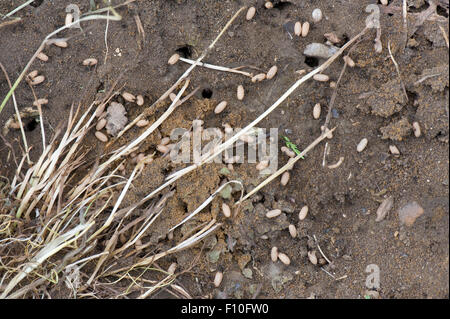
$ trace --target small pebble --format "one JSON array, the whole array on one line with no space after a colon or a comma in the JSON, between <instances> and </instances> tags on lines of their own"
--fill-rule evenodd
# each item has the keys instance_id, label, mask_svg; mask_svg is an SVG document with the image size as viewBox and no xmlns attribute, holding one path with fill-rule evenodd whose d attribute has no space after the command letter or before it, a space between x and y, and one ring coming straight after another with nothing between
<instances>
[{"instance_id":1,"label":"small pebble","mask_svg":"<svg viewBox=\"0 0 450 319\"><path fill-rule=\"evenodd\" d=\"M305 48L303 52L305 56L327 59L334 55L339 49L338 47L326 45L322 43L309 43Z\"/></svg>"},{"instance_id":2,"label":"small pebble","mask_svg":"<svg viewBox=\"0 0 450 319\"><path fill-rule=\"evenodd\" d=\"M290 178L290 176L289 172L285 172L282 174L281 181L281 185L286 186Z\"/></svg>"},{"instance_id":3,"label":"small pebble","mask_svg":"<svg viewBox=\"0 0 450 319\"><path fill-rule=\"evenodd\" d=\"M68 43L65 41L61 41L63 40L54 42L53 41L54 45L55 45L61 48L66 48L68 47Z\"/></svg>"},{"instance_id":4,"label":"small pebble","mask_svg":"<svg viewBox=\"0 0 450 319\"><path fill-rule=\"evenodd\" d=\"M286 254L282 253L278 253L278 257L283 264L288 265L290 264L290 260L288 256Z\"/></svg>"},{"instance_id":5,"label":"small pebble","mask_svg":"<svg viewBox=\"0 0 450 319\"><path fill-rule=\"evenodd\" d=\"M329 76L324 74L315 74L313 77L314 80L321 82L327 82L329 80Z\"/></svg>"},{"instance_id":6,"label":"small pebble","mask_svg":"<svg viewBox=\"0 0 450 319\"><path fill-rule=\"evenodd\" d=\"M39 58L40 60L45 62L48 61L49 57L45 54L42 52L40 52L37 56L38 60Z\"/></svg>"},{"instance_id":7,"label":"small pebble","mask_svg":"<svg viewBox=\"0 0 450 319\"><path fill-rule=\"evenodd\" d=\"M70 13L68 13L65 18L65 26L66 26L70 25L73 21L73 15Z\"/></svg>"},{"instance_id":8,"label":"small pebble","mask_svg":"<svg viewBox=\"0 0 450 319\"><path fill-rule=\"evenodd\" d=\"M96 138L102 142L106 143L108 140L107 136L103 133L99 131L96 131L95 134Z\"/></svg>"},{"instance_id":9,"label":"small pebble","mask_svg":"<svg viewBox=\"0 0 450 319\"><path fill-rule=\"evenodd\" d=\"M312 264L317 265L318 260L315 254L315 251L310 251L312 252L308 252L308 258Z\"/></svg>"},{"instance_id":10,"label":"small pebble","mask_svg":"<svg viewBox=\"0 0 450 319\"><path fill-rule=\"evenodd\" d=\"M38 99L35 101L33 103L34 106L43 105L47 104L48 103L48 99L42 98L40 99Z\"/></svg>"},{"instance_id":11,"label":"small pebble","mask_svg":"<svg viewBox=\"0 0 450 319\"><path fill-rule=\"evenodd\" d=\"M392 207L394 202L392 196L391 196L387 198L381 203L376 212L377 217L376 217L375 221L378 222L379 222L384 219L389 211Z\"/></svg>"},{"instance_id":12,"label":"small pebble","mask_svg":"<svg viewBox=\"0 0 450 319\"><path fill-rule=\"evenodd\" d=\"M314 119L318 119L320 118L321 110L321 106L318 102L317 105L316 103L313 109L313 115Z\"/></svg>"},{"instance_id":13,"label":"small pebble","mask_svg":"<svg viewBox=\"0 0 450 319\"><path fill-rule=\"evenodd\" d=\"M332 108L331 113L332 113L332 117L335 118L339 118L339 112L334 108Z\"/></svg>"},{"instance_id":14,"label":"small pebble","mask_svg":"<svg viewBox=\"0 0 450 319\"><path fill-rule=\"evenodd\" d=\"M215 274L214 283L215 287L219 287L222 281L223 277L223 273L219 271Z\"/></svg>"},{"instance_id":15,"label":"small pebble","mask_svg":"<svg viewBox=\"0 0 450 319\"><path fill-rule=\"evenodd\" d=\"M323 17L321 9L317 8L312 11L312 18L315 23L320 22L322 19L322 15Z\"/></svg>"},{"instance_id":16,"label":"small pebble","mask_svg":"<svg viewBox=\"0 0 450 319\"><path fill-rule=\"evenodd\" d=\"M389 5L388 4L388 0L380 0L381 4L385 6Z\"/></svg>"},{"instance_id":17,"label":"small pebble","mask_svg":"<svg viewBox=\"0 0 450 319\"><path fill-rule=\"evenodd\" d=\"M88 66L93 66L97 64L98 62L98 60L94 58L89 58L85 59L82 63L83 65Z\"/></svg>"},{"instance_id":18,"label":"small pebble","mask_svg":"<svg viewBox=\"0 0 450 319\"><path fill-rule=\"evenodd\" d=\"M343 57L343 59L347 64L348 66L353 68L355 66L355 62L347 55Z\"/></svg>"},{"instance_id":19,"label":"small pebble","mask_svg":"<svg viewBox=\"0 0 450 319\"><path fill-rule=\"evenodd\" d=\"M297 231L295 226L291 224L290 226L289 224L288 230L289 228L289 232L292 238L296 238L297 236Z\"/></svg>"},{"instance_id":20,"label":"small pebble","mask_svg":"<svg viewBox=\"0 0 450 319\"><path fill-rule=\"evenodd\" d=\"M249 8L246 15L246 20L251 20L254 16L256 12L255 6L254 8L253 6Z\"/></svg>"},{"instance_id":21,"label":"small pebble","mask_svg":"<svg viewBox=\"0 0 450 319\"><path fill-rule=\"evenodd\" d=\"M122 96L126 101L130 102L134 102L136 98L135 97L133 94L127 92L123 92L122 95Z\"/></svg>"},{"instance_id":22,"label":"small pebble","mask_svg":"<svg viewBox=\"0 0 450 319\"><path fill-rule=\"evenodd\" d=\"M31 85L37 85L43 82L44 82L45 78L43 75L39 75L39 76L34 77L31 82Z\"/></svg>"},{"instance_id":23,"label":"small pebble","mask_svg":"<svg viewBox=\"0 0 450 319\"><path fill-rule=\"evenodd\" d=\"M180 56L180 55L176 53L174 54L169 58L168 63L168 64L172 65L176 63L179 60Z\"/></svg>"},{"instance_id":24,"label":"small pebble","mask_svg":"<svg viewBox=\"0 0 450 319\"><path fill-rule=\"evenodd\" d=\"M138 106L142 106L144 103L144 99L142 95L137 95L136 99L136 103Z\"/></svg>"},{"instance_id":25,"label":"small pebble","mask_svg":"<svg viewBox=\"0 0 450 319\"><path fill-rule=\"evenodd\" d=\"M223 203L222 206L222 211L225 217L229 218L231 215L231 210L229 206L225 203Z\"/></svg>"},{"instance_id":26,"label":"small pebble","mask_svg":"<svg viewBox=\"0 0 450 319\"><path fill-rule=\"evenodd\" d=\"M269 218L274 218L280 215L281 215L281 210L279 209L276 209L272 210L266 213L266 217Z\"/></svg>"},{"instance_id":27,"label":"small pebble","mask_svg":"<svg viewBox=\"0 0 450 319\"><path fill-rule=\"evenodd\" d=\"M99 131L103 129L106 125L107 124L107 120L104 118L103 118L99 120L96 125L96 130Z\"/></svg>"},{"instance_id":28,"label":"small pebble","mask_svg":"<svg viewBox=\"0 0 450 319\"><path fill-rule=\"evenodd\" d=\"M400 220L402 224L409 226L409 227L413 225L416 219L424 213L424 209L416 202L414 201L409 203L408 203L399 209L398 214Z\"/></svg>"},{"instance_id":29,"label":"small pebble","mask_svg":"<svg viewBox=\"0 0 450 319\"><path fill-rule=\"evenodd\" d=\"M389 145L389 149L392 154L395 155L400 155L400 152L398 148L394 145Z\"/></svg>"},{"instance_id":30,"label":"small pebble","mask_svg":"<svg viewBox=\"0 0 450 319\"><path fill-rule=\"evenodd\" d=\"M167 271L168 273L173 275L175 272L177 267L177 263L173 262L175 263L172 263L169 267Z\"/></svg>"},{"instance_id":31,"label":"small pebble","mask_svg":"<svg viewBox=\"0 0 450 319\"><path fill-rule=\"evenodd\" d=\"M294 33L296 36L300 36L301 35L302 27L301 22L297 21L294 26Z\"/></svg>"},{"instance_id":32,"label":"small pebble","mask_svg":"<svg viewBox=\"0 0 450 319\"><path fill-rule=\"evenodd\" d=\"M220 113L224 110L227 105L227 102L225 101L220 102L216 107L214 111L216 115Z\"/></svg>"},{"instance_id":33,"label":"small pebble","mask_svg":"<svg viewBox=\"0 0 450 319\"><path fill-rule=\"evenodd\" d=\"M265 4L265 7L268 9L272 9L273 7L273 3L269 1L268 0Z\"/></svg>"},{"instance_id":34,"label":"small pebble","mask_svg":"<svg viewBox=\"0 0 450 319\"><path fill-rule=\"evenodd\" d=\"M366 147L368 143L368 139L367 138L363 138L358 144L357 146L357 150L358 152L362 152Z\"/></svg>"},{"instance_id":35,"label":"small pebble","mask_svg":"<svg viewBox=\"0 0 450 319\"><path fill-rule=\"evenodd\" d=\"M421 129L419 124L416 120L412 125L415 137L420 137L421 135Z\"/></svg>"},{"instance_id":36,"label":"small pebble","mask_svg":"<svg viewBox=\"0 0 450 319\"><path fill-rule=\"evenodd\" d=\"M309 32L310 26L309 22L304 22L301 29L301 35L302 37L306 37L307 36Z\"/></svg>"},{"instance_id":37,"label":"small pebble","mask_svg":"<svg viewBox=\"0 0 450 319\"><path fill-rule=\"evenodd\" d=\"M272 79L276 74L278 69L276 65L275 65L271 67L267 73L266 78L268 79Z\"/></svg>"},{"instance_id":38,"label":"small pebble","mask_svg":"<svg viewBox=\"0 0 450 319\"><path fill-rule=\"evenodd\" d=\"M252 77L251 81L254 83L257 82L259 82L265 79L266 78L266 74L262 73L261 73L259 74L258 74Z\"/></svg>"},{"instance_id":39,"label":"small pebble","mask_svg":"<svg viewBox=\"0 0 450 319\"><path fill-rule=\"evenodd\" d=\"M245 92L244 93L244 89L242 85L239 85L237 88L237 99L239 100L243 100Z\"/></svg>"},{"instance_id":40,"label":"small pebble","mask_svg":"<svg viewBox=\"0 0 450 319\"><path fill-rule=\"evenodd\" d=\"M331 81L329 85L330 85L330 88L336 88L336 82L335 81Z\"/></svg>"},{"instance_id":41,"label":"small pebble","mask_svg":"<svg viewBox=\"0 0 450 319\"><path fill-rule=\"evenodd\" d=\"M276 262L278 258L278 248L274 246L273 248L272 246L271 253L271 260L274 262Z\"/></svg>"},{"instance_id":42,"label":"small pebble","mask_svg":"<svg viewBox=\"0 0 450 319\"><path fill-rule=\"evenodd\" d=\"M306 217L309 209L308 206L303 206L299 213L299 220L304 220Z\"/></svg>"},{"instance_id":43,"label":"small pebble","mask_svg":"<svg viewBox=\"0 0 450 319\"><path fill-rule=\"evenodd\" d=\"M149 123L149 121L144 119L140 120L136 123L137 128L138 127L144 127L148 125Z\"/></svg>"}]
</instances>

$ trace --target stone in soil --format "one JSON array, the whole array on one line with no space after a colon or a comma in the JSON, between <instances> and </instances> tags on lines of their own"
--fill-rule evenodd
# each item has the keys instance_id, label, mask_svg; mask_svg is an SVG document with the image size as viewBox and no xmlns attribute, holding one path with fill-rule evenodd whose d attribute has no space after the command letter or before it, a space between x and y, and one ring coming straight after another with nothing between
<instances>
[{"instance_id":1,"label":"stone in soil","mask_svg":"<svg viewBox=\"0 0 450 319\"><path fill-rule=\"evenodd\" d=\"M387 214L392 207L394 202L392 196L391 196L387 198L382 202L377 210L376 214L377 216L375 221L378 222L384 219Z\"/></svg>"},{"instance_id":2,"label":"stone in soil","mask_svg":"<svg viewBox=\"0 0 450 319\"><path fill-rule=\"evenodd\" d=\"M398 214L401 223L406 225L408 226L412 226L417 218L423 214L424 210L417 202L413 201L408 203L399 209Z\"/></svg>"},{"instance_id":3,"label":"stone in soil","mask_svg":"<svg viewBox=\"0 0 450 319\"><path fill-rule=\"evenodd\" d=\"M107 110L107 120L106 129L108 134L114 136L122 130L128 122L128 118L126 116L126 111L123 105L119 103L115 102L111 102L111 103Z\"/></svg>"}]
</instances>

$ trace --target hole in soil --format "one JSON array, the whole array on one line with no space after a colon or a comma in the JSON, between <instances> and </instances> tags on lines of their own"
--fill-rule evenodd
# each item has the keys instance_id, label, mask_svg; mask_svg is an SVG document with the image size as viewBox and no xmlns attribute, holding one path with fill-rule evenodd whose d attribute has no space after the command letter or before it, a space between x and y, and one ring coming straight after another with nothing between
<instances>
[{"instance_id":1,"label":"hole in soil","mask_svg":"<svg viewBox=\"0 0 450 319\"><path fill-rule=\"evenodd\" d=\"M175 50L175 51L179 53L185 58L190 58L192 56L193 52L193 47L191 46L186 44L186 45Z\"/></svg>"},{"instance_id":2,"label":"hole in soil","mask_svg":"<svg viewBox=\"0 0 450 319\"><path fill-rule=\"evenodd\" d=\"M407 91L407 95L410 102L411 101L413 102L418 99L418 94L414 92L408 91L407 89L406 93Z\"/></svg>"},{"instance_id":3,"label":"hole in soil","mask_svg":"<svg viewBox=\"0 0 450 319\"><path fill-rule=\"evenodd\" d=\"M97 88L97 93L101 93L105 92L104 84L102 81Z\"/></svg>"},{"instance_id":4,"label":"hole in soil","mask_svg":"<svg viewBox=\"0 0 450 319\"><path fill-rule=\"evenodd\" d=\"M306 64L311 67L317 67L319 64L319 59L314 57L306 57L305 60L305 64Z\"/></svg>"},{"instance_id":5,"label":"hole in soil","mask_svg":"<svg viewBox=\"0 0 450 319\"><path fill-rule=\"evenodd\" d=\"M211 89L207 88L206 88L202 90L202 97L206 99L210 99L211 98L213 93Z\"/></svg>"},{"instance_id":6,"label":"hole in soil","mask_svg":"<svg viewBox=\"0 0 450 319\"><path fill-rule=\"evenodd\" d=\"M34 118L32 119L26 123L24 128L26 132L27 131L32 131L36 129L38 125L38 122Z\"/></svg>"},{"instance_id":7,"label":"hole in soil","mask_svg":"<svg viewBox=\"0 0 450 319\"><path fill-rule=\"evenodd\" d=\"M447 18L449 17L448 10L443 7L438 5L436 10L437 14L443 16Z\"/></svg>"},{"instance_id":8,"label":"hole in soil","mask_svg":"<svg viewBox=\"0 0 450 319\"><path fill-rule=\"evenodd\" d=\"M281 11L288 7L292 5L292 3L288 1L284 2L280 1L274 1L274 5L273 8L279 9Z\"/></svg>"},{"instance_id":9,"label":"hole in soil","mask_svg":"<svg viewBox=\"0 0 450 319\"><path fill-rule=\"evenodd\" d=\"M348 35L344 33L342 36L342 40L339 43L335 44L334 45L338 47L341 47L346 44L349 40L349 39Z\"/></svg>"},{"instance_id":10,"label":"hole in soil","mask_svg":"<svg viewBox=\"0 0 450 319\"><path fill-rule=\"evenodd\" d=\"M39 7L43 2L43 0L36 0L31 3L29 4L34 7Z\"/></svg>"},{"instance_id":11,"label":"hole in soil","mask_svg":"<svg viewBox=\"0 0 450 319\"><path fill-rule=\"evenodd\" d=\"M414 7L410 7L407 12L416 13L426 10L429 6L429 4L425 2L423 5L418 8Z\"/></svg>"}]
</instances>

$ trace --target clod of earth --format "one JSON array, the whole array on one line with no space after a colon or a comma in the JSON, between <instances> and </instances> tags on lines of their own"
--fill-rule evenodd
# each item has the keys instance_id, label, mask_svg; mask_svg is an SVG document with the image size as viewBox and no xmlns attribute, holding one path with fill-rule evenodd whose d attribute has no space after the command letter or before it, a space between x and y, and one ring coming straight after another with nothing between
<instances>
[{"instance_id":1,"label":"clod of earth","mask_svg":"<svg viewBox=\"0 0 450 319\"><path fill-rule=\"evenodd\" d=\"M406 102L404 95L403 95L400 83L397 78L396 78L382 85L376 92L367 98L366 103L371 106L372 114L384 117L388 117L402 110L403 106Z\"/></svg>"},{"instance_id":2,"label":"clod of earth","mask_svg":"<svg viewBox=\"0 0 450 319\"><path fill-rule=\"evenodd\" d=\"M106 129L108 134L115 136L124 128L128 121L128 119L126 116L126 112L125 108L122 104L115 102L111 102L111 103L107 110L107 120Z\"/></svg>"},{"instance_id":3,"label":"clod of earth","mask_svg":"<svg viewBox=\"0 0 450 319\"><path fill-rule=\"evenodd\" d=\"M410 133L412 128L410 123L408 121L405 117L400 120L396 122L390 124L384 127L381 127L380 130L383 135L382 134L382 139L389 139L398 141L402 141L404 137L408 136Z\"/></svg>"}]
</instances>

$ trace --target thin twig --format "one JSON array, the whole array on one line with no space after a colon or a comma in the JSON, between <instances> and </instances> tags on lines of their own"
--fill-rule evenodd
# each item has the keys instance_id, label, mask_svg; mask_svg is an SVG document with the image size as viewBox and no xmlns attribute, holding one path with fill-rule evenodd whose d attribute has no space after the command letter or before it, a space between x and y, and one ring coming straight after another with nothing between
<instances>
[{"instance_id":1,"label":"thin twig","mask_svg":"<svg viewBox=\"0 0 450 319\"><path fill-rule=\"evenodd\" d=\"M22 19L20 18L18 18L13 20L7 21L0 23L0 28L4 27L5 26L14 24L20 22L22 22Z\"/></svg>"},{"instance_id":2,"label":"thin twig","mask_svg":"<svg viewBox=\"0 0 450 319\"><path fill-rule=\"evenodd\" d=\"M403 49L406 47L408 39L408 35L407 20L407 0L403 0L402 10L403 20L403 35L404 39L403 44Z\"/></svg>"},{"instance_id":3,"label":"thin twig","mask_svg":"<svg viewBox=\"0 0 450 319\"><path fill-rule=\"evenodd\" d=\"M27 141L20 114L17 104L14 92L13 91L12 96L13 102L15 110L16 115L18 120L22 136L25 149L28 150L28 146ZM0 63L0 67L2 70L4 74L10 88L12 90L12 86L8 75L2 63ZM29 153L27 152L26 151L26 156L28 164L31 165L32 163L29 157Z\"/></svg>"},{"instance_id":4,"label":"thin twig","mask_svg":"<svg viewBox=\"0 0 450 319\"><path fill-rule=\"evenodd\" d=\"M36 95L33 87L29 80L28 82L27 80L28 85L29 85L36 103L38 109L40 122L41 133L43 148L43 152L45 151L46 145L45 132L43 124L43 120L41 104L39 102L38 104L38 99Z\"/></svg>"},{"instance_id":5,"label":"thin twig","mask_svg":"<svg viewBox=\"0 0 450 319\"><path fill-rule=\"evenodd\" d=\"M449 47L449 39L446 33L444 28L440 25L439 26L439 27L442 33L447 46L448 49Z\"/></svg>"},{"instance_id":6,"label":"thin twig","mask_svg":"<svg viewBox=\"0 0 450 319\"><path fill-rule=\"evenodd\" d=\"M11 11L7 14L3 16L2 20L12 15L21 10L27 6L35 0L29 0L27 1L21 5L18 6L18 7Z\"/></svg>"},{"instance_id":7,"label":"thin twig","mask_svg":"<svg viewBox=\"0 0 450 319\"><path fill-rule=\"evenodd\" d=\"M407 101L409 100L408 97L404 84L402 80L401 74L399 68L399 67L392 54L390 46L390 40L388 40L388 48L389 54L395 66L399 79L402 89Z\"/></svg>"},{"instance_id":8,"label":"thin twig","mask_svg":"<svg viewBox=\"0 0 450 319\"><path fill-rule=\"evenodd\" d=\"M198 66L202 66L203 67L212 69L220 71L235 73L244 75L251 78L254 76L250 73L226 67L218 66L205 63L198 63ZM193 60L180 57L179 60L190 64L194 64L196 61Z\"/></svg>"},{"instance_id":9,"label":"thin twig","mask_svg":"<svg viewBox=\"0 0 450 319\"><path fill-rule=\"evenodd\" d=\"M326 261L330 264L332 264L332 263L326 256L321 249L318 241L315 235L313 235L314 238L316 242L318 249Z\"/></svg>"}]
</instances>

